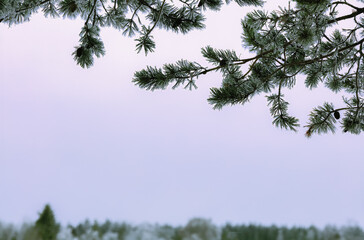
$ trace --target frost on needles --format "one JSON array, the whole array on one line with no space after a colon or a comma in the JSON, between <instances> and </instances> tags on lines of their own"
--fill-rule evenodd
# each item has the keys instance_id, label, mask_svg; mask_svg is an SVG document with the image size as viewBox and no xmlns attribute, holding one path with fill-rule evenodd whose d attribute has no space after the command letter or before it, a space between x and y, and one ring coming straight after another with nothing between
<instances>
[{"instance_id":1,"label":"frost on needles","mask_svg":"<svg viewBox=\"0 0 364 240\"><path fill-rule=\"evenodd\" d=\"M202 54L211 65L203 66L198 63L190 63L185 60L182 68L180 61L175 64L167 64L160 68L147 67L147 69L136 72L133 81L140 87L152 90L166 87L170 84L176 85L194 83L198 77L212 71L219 71L222 75L222 83L220 88L211 88L211 94L208 100L215 108L219 109L226 105L243 104L255 96L262 93L266 95L274 125L281 128L296 131L299 126L299 120L288 113L288 102L284 100L284 92L293 88L296 83L296 77L299 73L305 76L305 86L310 89L317 87L320 83L334 92L342 91L345 95L341 106L336 109L332 103L325 103L311 111L306 128L306 136L310 137L313 133L320 133L334 132L338 123L344 132L359 134L364 130L364 56L363 52L364 18L364 10L362 2L354 5L344 1L316 0L296 0L287 8L280 8L269 13L262 10L256 10L248 14L242 22L244 47L255 53L255 57L245 58L240 58L235 51L215 49L209 46L202 49ZM354 27L349 29L336 29L330 35L328 29L332 27L338 27L342 20L352 20ZM344 15L338 15L337 7L345 7L351 9L352 14Z\"/></svg>"},{"instance_id":2,"label":"frost on needles","mask_svg":"<svg viewBox=\"0 0 364 240\"><path fill-rule=\"evenodd\" d=\"M203 13L206 9L219 10L224 2L221 0L181 0L174 2L170 0L67 0L0 0L0 22L5 23L10 25L22 23L29 20L31 15L40 10L43 12L46 17L61 17L74 19L78 17L84 20L84 26L81 30L79 44L73 53L76 62L82 67L89 67L93 65L93 60L94 56L99 57L105 54L104 46L99 33L101 27L112 27L116 29L121 30L124 35L131 37L135 37L136 45L136 51L139 52L143 50L146 54L154 51L156 45L153 39L152 33L155 28L169 30L179 33L185 34L195 29L202 29L205 27L204 23L205 18ZM260 0L234 0L241 6L250 5L260 6L264 3Z\"/></svg>"},{"instance_id":3,"label":"frost on needles","mask_svg":"<svg viewBox=\"0 0 364 240\"><path fill-rule=\"evenodd\" d=\"M242 21L243 45L256 55L254 57L242 58L234 50L221 50L208 46L202 49L202 55L209 62L208 66L186 60L180 60L173 64L166 64L161 68L148 66L143 70L136 72L133 81L137 85L148 90L163 89L170 85L174 88L180 86L190 89L197 88L196 80L201 76L213 71L219 71L222 75L221 87L212 89L208 101L218 110L226 105L243 104L258 94L265 94L273 120L273 124L281 128L296 131L300 125L297 118L289 114L288 109L289 104L284 98L284 92L295 87L297 74L305 75L305 86L311 90L321 84L334 92L342 92L345 96L340 107L327 102L311 111L307 125L306 135L334 132L338 124L343 132L358 134L364 130L364 56L363 52L364 18L363 0L292 0L287 8L278 7L275 11L267 12L260 8L246 15ZM113 27L130 37L135 37L137 52L149 53L154 51L156 45L152 35L154 29L159 28L185 34L192 30L204 28L204 11L209 10L218 11L223 4L231 1L212 0L71 0L0 0L0 22L11 25L28 21L31 15L39 10L43 11L45 16L74 18L78 17L84 20L84 25L81 30L79 43L73 53L75 61L83 68L93 66L94 58L106 54L100 34L100 27ZM252 5L258 7L263 7L263 0L233 0L240 6ZM344 20L351 21L354 27L342 29L339 24ZM339 14L338 8L347 8L352 12L346 15Z\"/></svg>"}]
</instances>

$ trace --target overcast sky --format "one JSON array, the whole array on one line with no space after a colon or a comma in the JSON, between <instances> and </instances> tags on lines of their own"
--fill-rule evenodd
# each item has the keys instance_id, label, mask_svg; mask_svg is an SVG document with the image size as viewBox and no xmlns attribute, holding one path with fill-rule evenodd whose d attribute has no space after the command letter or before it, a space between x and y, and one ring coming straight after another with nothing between
<instances>
[{"instance_id":1,"label":"overcast sky","mask_svg":"<svg viewBox=\"0 0 364 240\"><path fill-rule=\"evenodd\" d=\"M93 68L83 69L76 65L71 55L77 43L82 21L44 19L42 15L33 16L30 22L10 27L0 24L0 221L16 223L34 221L45 204L50 203L61 223L75 223L87 219L157 223L185 224L191 217L206 217L219 225L228 222L288 225L317 225L357 223L364 227L364 160L363 153L364 135L356 136L339 132L307 139L302 128L296 133L278 129L273 126L264 95L260 96L243 106L226 107L220 111L214 110L207 102L210 87L219 86L221 82L220 74L210 74L198 79L198 90L190 91L182 89L150 92L138 88L131 82L134 72L149 65L158 66L181 59L203 61L199 48L209 45L217 48L234 49L244 56L248 54L241 46L241 31L240 20L249 10L232 4L221 11L208 14L207 28L202 31L194 31L185 36L156 30L154 34L157 45L155 53L146 56L135 53L135 42L113 29L102 29L102 35L107 53L105 57L96 60ZM293 91L284 90L290 105L290 112L300 118L302 127L307 121L307 115L312 108L326 101L333 101L339 108L341 95L335 95L322 88L311 91L304 89L302 76ZM275 1L268 8L275 8L280 4Z\"/></svg>"}]
</instances>

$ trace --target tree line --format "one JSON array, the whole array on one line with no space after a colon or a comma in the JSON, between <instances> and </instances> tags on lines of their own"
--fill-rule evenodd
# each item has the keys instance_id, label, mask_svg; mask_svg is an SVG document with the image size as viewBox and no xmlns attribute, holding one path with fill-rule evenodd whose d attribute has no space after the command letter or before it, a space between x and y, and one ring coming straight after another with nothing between
<instances>
[{"instance_id":1,"label":"tree line","mask_svg":"<svg viewBox=\"0 0 364 240\"><path fill-rule=\"evenodd\" d=\"M364 230L359 226L346 226L342 227L330 226L321 229L314 226L306 227L265 226L254 224L227 224L220 226L214 224L211 220L200 218L192 218L185 226L178 226L154 224L144 224L134 225L126 223L122 223L112 222L108 220L102 223L96 221L92 222L87 220L76 225L69 224L65 227L56 222L54 213L50 206L46 205L35 223L25 223L19 227L9 224L0 223L0 240L364 240Z\"/></svg>"}]
</instances>

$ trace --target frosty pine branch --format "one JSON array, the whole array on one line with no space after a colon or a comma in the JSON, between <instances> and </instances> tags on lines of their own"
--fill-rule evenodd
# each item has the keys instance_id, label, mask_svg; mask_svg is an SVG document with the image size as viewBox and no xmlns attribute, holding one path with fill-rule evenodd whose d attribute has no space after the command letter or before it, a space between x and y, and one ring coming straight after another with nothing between
<instances>
[{"instance_id":1,"label":"frosty pine branch","mask_svg":"<svg viewBox=\"0 0 364 240\"><path fill-rule=\"evenodd\" d=\"M273 124L281 128L296 131L299 126L298 119L288 113L288 102L284 100L284 92L294 87L297 74L305 75L305 86L310 89L317 87L321 83L334 92L346 93L341 106L336 107L331 103L326 103L312 110L307 126L306 136L310 137L314 133L334 132L338 124L344 132L359 134L364 130L364 56L363 52L364 18L363 0L292 0L287 8L280 8L269 13L259 9L247 14L242 22L244 47L255 53L255 57L241 59L234 50L219 50L209 46L202 49L202 55L211 65L205 66L199 63L181 59L174 64L165 64L162 68L150 67L135 73L133 83L148 90L163 89L172 84L173 89L180 86L191 89L197 87L196 81L199 76L214 71L222 72L222 87L211 89L211 95L208 100L217 110L227 105L245 103L258 94L265 93L273 120ZM156 44L153 39L152 33L155 28L159 28L185 34L192 30L204 28L204 13L205 9L218 10L225 3L221 0L180 0L176 3L170 0L20 0L0 0L0 22L11 25L28 21L31 15L40 9L44 12L45 16L74 18L79 17L86 22L80 32L79 44L73 53L75 61L82 67L93 66L94 56L99 57L105 54L104 45L100 36L100 27L110 26L122 31L124 35L131 37L136 36L136 50L148 53L154 51ZM252 5L259 7L263 5L263 0L234 0L239 6ZM352 21L353 27L349 29L340 29L340 21ZM346 8L352 10L350 14L340 15L338 8ZM331 28L337 29L329 34Z\"/></svg>"},{"instance_id":2,"label":"frosty pine branch","mask_svg":"<svg viewBox=\"0 0 364 240\"><path fill-rule=\"evenodd\" d=\"M364 58L363 49L364 21L363 17L364 9L358 1L357 6L346 1L315 0L296 0L293 7L284 8L268 13L261 10L256 10L248 14L242 22L243 32L243 45L256 54L255 57L240 59L235 51L215 49L209 46L202 49L202 54L212 66L203 66L199 63L182 60L174 64L167 64L162 68L149 67L135 73L134 82L139 86L150 90L166 88L169 84L191 86L195 86L198 77L212 71L220 71L223 77L221 87L211 89L211 95L208 100L215 108L219 109L226 105L243 104L255 96L262 93L268 94L267 98L273 120L273 124L281 128L296 131L299 124L297 118L289 115L288 110L289 103L284 100L283 92L295 86L297 74L302 74L306 76L305 83L306 87L310 89L315 88L321 83L334 92L342 92L352 97L343 98L343 106L336 108L330 103L325 103L311 112L305 136L309 137L314 133L321 133L334 132L338 121L343 131L358 134L364 130ZM355 26L350 29L336 29L330 36L327 29L334 27L339 27L338 23L344 20L351 20ZM347 15L338 15L337 6L344 6L352 9L352 13Z\"/></svg>"}]
</instances>

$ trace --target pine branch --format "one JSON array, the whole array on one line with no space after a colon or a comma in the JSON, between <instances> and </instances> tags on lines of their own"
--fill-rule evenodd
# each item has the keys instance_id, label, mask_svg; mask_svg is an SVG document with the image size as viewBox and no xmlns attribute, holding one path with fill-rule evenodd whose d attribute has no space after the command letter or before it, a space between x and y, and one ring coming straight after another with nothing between
<instances>
[{"instance_id":1,"label":"pine branch","mask_svg":"<svg viewBox=\"0 0 364 240\"><path fill-rule=\"evenodd\" d=\"M322 107L316 108L313 111L310 115L311 116L310 120L311 124L309 124L303 127L308 127L308 130L306 132L306 137L311 137L313 132L316 132L320 134L322 132L326 133L330 129L333 133L335 128L333 124L336 121L332 115L333 113L337 113L341 111L347 110L351 110L355 109L357 111L363 109L363 106L359 106L355 107L352 106L344 108L340 108L334 109L332 105L325 103L323 109ZM336 114L335 118L338 119L340 118L340 114ZM321 114L321 118L320 119L316 118ZM348 131L344 128L344 132Z\"/></svg>"},{"instance_id":2,"label":"pine branch","mask_svg":"<svg viewBox=\"0 0 364 240\"><path fill-rule=\"evenodd\" d=\"M330 4L333 5L340 5L338 4L346 5L357 10L360 10L360 8L353 5L345 1L346 2L334 2Z\"/></svg>"},{"instance_id":3,"label":"pine branch","mask_svg":"<svg viewBox=\"0 0 364 240\"><path fill-rule=\"evenodd\" d=\"M94 0L94 2L91 10L90 13L89 13L87 18L85 22L85 25L87 25L91 15L93 12L97 2L97 0Z\"/></svg>"},{"instance_id":4,"label":"pine branch","mask_svg":"<svg viewBox=\"0 0 364 240\"><path fill-rule=\"evenodd\" d=\"M356 17L357 16L360 14L364 13L364 8L359 8L358 10L350 14L339 17L328 21L327 23L329 24L336 23L340 21Z\"/></svg>"},{"instance_id":5,"label":"pine branch","mask_svg":"<svg viewBox=\"0 0 364 240\"><path fill-rule=\"evenodd\" d=\"M147 36L151 33L159 21L161 14L162 13L165 2L165 0L163 0L160 11L159 10L158 16L154 24L150 30L148 31Z\"/></svg>"},{"instance_id":6,"label":"pine branch","mask_svg":"<svg viewBox=\"0 0 364 240\"><path fill-rule=\"evenodd\" d=\"M35 6L30 6L25 8L21 8L15 11L16 13L20 13L31 9L34 9L41 6L42 5L48 2L50 2L50 0L45 0L41 2ZM0 18L0 23L5 20L6 20L7 17L3 17L5 18Z\"/></svg>"}]
</instances>

